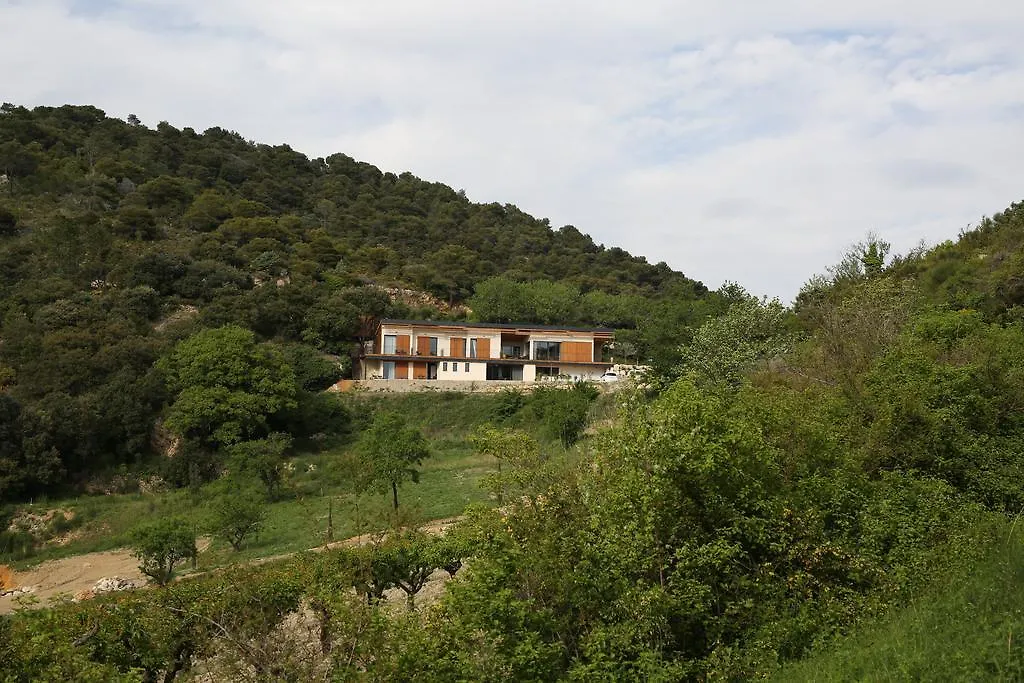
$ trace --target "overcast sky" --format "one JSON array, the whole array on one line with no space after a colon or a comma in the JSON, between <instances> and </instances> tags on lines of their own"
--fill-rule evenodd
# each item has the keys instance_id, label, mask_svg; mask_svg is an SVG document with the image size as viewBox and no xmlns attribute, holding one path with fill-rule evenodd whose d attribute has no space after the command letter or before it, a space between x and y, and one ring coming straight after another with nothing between
<instances>
[{"instance_id":1,"label":"overcast sky","mask_svg":"<svg viewBox=\"0 0 1024 683\"><path fill-rule=\"evenodd\" d=\"M178 127L231 129L259 142L286 143L314 158L340 151L387 169L463 188L473 201L510 203L557 226L572 224L607 246L619 246L682 271L715 289L727 278L788 301L811 275L838 260L845 246L874 230L903 252L923 239L931 244L956 237L960 229L1024 196L1024 1L1002 0L719 1L371 0L0 0L0 99L24 105L92 104L119 118L135 112L151 128L164 119Z\"/></svg>"}]
</instances>

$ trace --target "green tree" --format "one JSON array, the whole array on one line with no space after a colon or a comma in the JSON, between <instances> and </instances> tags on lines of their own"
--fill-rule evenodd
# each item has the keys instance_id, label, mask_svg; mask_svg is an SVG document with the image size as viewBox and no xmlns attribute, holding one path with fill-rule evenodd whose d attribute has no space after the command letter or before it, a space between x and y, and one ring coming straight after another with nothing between
<instances>
[{"instance_id":1,"label":"green tree","mask_svg":"<svg viewBox=\"0 0 1024 683\"><path fill-rule=\"evenodd\" d=\"M134 555L140 562L139 569L159 585L164 586L172 579L176 566L186 559L196 558L197 552L195 535L191 523L181 518L168 517L136 528L131 535Z\"/></svg>"},{"instance_id":2,"label":"green tree","mask_svg":"<svg viewBox=\"0 0 1024 683\"><path fill-rule=\"evenodd\" d=\"M213 446L225 446L267 434L269 417L295 406L296 384L294 374L279 350L272 345L257 343L252 332L235 326L226 326L221 328L202 331L179 343L159 364L175 397L169 409L166 423L168 428L182 436Z\"/></svg>"},{"instance_id":3,"label":"green tree","mask_svg":"<svg viewBox=\"0 0 1024 683\"><path fill-rule=\"evenodd\" d=\"M285 434L275 433L264 439L245 441L233 444L228 447L228 468L235 474L254 476L265 488L266 499L273 500L277 498L284 483L285 467L284 454L291 445L291 437Z\"/></svg>"},{"instance_id":4,"label":"green tree","mask_svg":"<svg viewBox=\"0 0 1024 683\"><path fill-rule=\"evenodd\" d=\"M211 532L227 541L236 552L241 550L244 540L251 535L259 532L263 527L267 514L265 496L243 479L232 477L224 482L210 506L211 511L210 528Z\"/></svg>"},{"instance_id":5,"label":"green tree","mask_svg":"<svg viewBox=\"0 0 1024 683\"><path fill-rule=\"evenodd\" d=\"M397 510L399 506L398 486L407 479L417 484L420 472L416 469L430 454L429 446L419 429L406 424L402 417L396 413L388 412L379 412L374 418L372 423L361 439L360 446L367 480L371 483L391 490L393 509Z\"/></svg>"},{"instance_id":6,"label":"green tree","mask_svg":"<svg viewBox=\"0 0 1024 683\"><path fill-rule=\"evenodd\" d=\"M722 316L710 319L695 331L692 340L681 350L682 372L693 372L705 382L737 385L744 374L760 362L765 362L782 355L792 348L794 337L786 328L787 312L778 300L757 299L744 293L744 297L732 304Z\"/></svg>"}]
</instances>

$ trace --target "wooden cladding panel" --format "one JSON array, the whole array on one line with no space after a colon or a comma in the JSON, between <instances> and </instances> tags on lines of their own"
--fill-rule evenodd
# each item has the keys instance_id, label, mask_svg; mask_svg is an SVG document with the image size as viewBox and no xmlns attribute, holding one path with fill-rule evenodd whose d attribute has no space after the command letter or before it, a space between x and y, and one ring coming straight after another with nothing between
<instances>
[{"instance_id":1,"label":"wooden cladding panel","mask_svg":"<svg viewBox=\"0 0 1024 683\"><path fill-rule=\"evenodd\" d=\"M560 362L593 362L592 349L591 343L587 342L562 342L560 348Z\"/></svg>"},{"instance_id":2,"label":"wooden cladding panel","mask_svg":"<svg viewBox=\"0 0 1024 683\"><path fill-rule=\"evenodd\" d=\"M427 364L424 362L413 362L413 379L427 379Z\"/></svg>"},{"instance_id":3,"label":"wooden cladding panel","mask_svg":"<svg viewBox=\"0 0 1024 683\"><path fill-rule=\"evenodd\" d=\"M430 337L424 336L417 336L417 355L430 355Z\"/></svg>"},{"instance_id":4,"label":"wooden cladding panel","mask_svg":"<svg viewBox=\"0 0 1024 683\"><path fill-rule=\"evenodd\" d=\"M411 346L411 335L396 335L396 354L409 354Z\"/></svg>"},{"instance_id":5,"label":"wooden cladding panel","mask_svg":"<svg viewBox=\"0 0 1024 683\"><path fill-rule=\"evenodd\" d=\"M466 357L466 340L463 338L450 338L450 356L455 357Z\"/></svg>"},{"instance_id":6,"label":"wooden cladding panel","mask_svg":"<svg viewBox=\"0 0 1024 683\"><path fill-rule=\"evenodd\" d=\"M409 379L409 362L395 362L395 379Z\"/></svg>"},{"instance_id":7,"label":"wooden cladding panel","mask_svg":"<svg viewBox=\"0 0 1024 683\"><path fill-rule=\"evenodd\" d=\"M490 345L491 340L488 338L479 338L477 341L477 358L491 358Z\"/></svg>"}]
</instances>

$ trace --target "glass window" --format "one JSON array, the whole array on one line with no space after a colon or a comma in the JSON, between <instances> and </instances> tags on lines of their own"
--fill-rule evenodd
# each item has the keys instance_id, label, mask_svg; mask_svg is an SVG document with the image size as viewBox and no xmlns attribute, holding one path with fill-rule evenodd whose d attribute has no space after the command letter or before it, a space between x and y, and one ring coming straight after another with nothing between
<instances>
[{"instance_id":1,"label":"glass window","mask_svg":"<svg viewBox=\"0 0 1024 683\"><path fill-rule=\"evenodd\" d=\"M465 365L464 370L466 373L470 372L470 363L466 362Z\"/></svg>"},{"instance_id":2,"label":"glass window","mask_svg":"<svg viewBox=\"0 0 1024 683\"><path fill-rule=\"evenodd\" d=\"M469 356L473 358L477 357L477 338L470 338L470 349Z\"/></svg>"},{"instance_id":3,"label":"glass window","mask_svg":"<svg viewBox=\"0 0 1024 683\"><path fill-rule=\"evenodd\" d=\"M395 363L388 361L383 363L383 379L394 379L395 375Z\"/></svg>"},{"instance_id":4,"label":"glass window","mask_svg":"<svg viewBox=\"0 0 1024 683\"><path fill-rule=\"evenodd\" d=\"M438 337L429 337L429 355L438 355Z\"/></svg>"},{"instance_id":5,"label":"glass window","mask_svg":"<svg viewBox=\"0 0 1024 683\"><path fill-rule=\"evenodd\" d=\"M536 375L539 377L554 377L558 376L559 372L557 367L545 366L537 366L536 371Z\"/></svg>"},{"instance_id":6,"label":"glass window","mask_svg":"<svg viewBox=\"0 0 1024 683\"><path fill-rule=\"evenodd\" d=\"M448 362L443 362L442 365L442 370L445 372L449 371L448 370Z\"/></svg>"},{"instance_id":7,"label":"glass window","mask_svg":"<svg viewBox=\"0 0 1024 683\"><path fill-rule=\"evenodd\" d=\"M536 360L552 360L557 361L560 357L560 342L537 341L534 348Z\"/></svg>"},{"instance_id":8,"label":"glass window","mask_svg":"<svg viewBox=\"0 0 1024 683\"><path fill-rule=\"evenodd\" d=\"M397 335L384 335L383 340L383 354L395 354L396 352Z\"/></svg>"},{"instance_id":9,"label":"glass window","mask_svg":"<svg viewBox=\"0 0 1024 683\"><path fill-rule=\"evenodd\" d=\"M459 365L457 362L453 362L452 365L452 371L454 372L458 372L459 370Z\"/></svg>"}]
</instances>

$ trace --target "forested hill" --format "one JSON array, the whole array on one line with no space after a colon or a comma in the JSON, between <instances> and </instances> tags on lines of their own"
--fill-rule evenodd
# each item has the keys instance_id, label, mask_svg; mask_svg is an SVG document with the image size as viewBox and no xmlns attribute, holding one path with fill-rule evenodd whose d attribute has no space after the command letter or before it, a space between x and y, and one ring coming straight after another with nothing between
<instances>
[{"instance_id":1,"label":"forested hill","mask_svg":"<svg viewBox=\"0 0 1024 683\"><path fill-rule=\"evenodd\" d=\"M84 106L26 108L4 105L0 123L0 171L8 176L7 195L18 226L7 216L4 233L53 231L59 218L93 229L65 248L78 250L54 255L40 239L26 245L41 259L62 260L60 275L79 285L94 279L125 278L139 255L159 250L193 261L216 261L244 272L289 273L321 279L326 271L355 280L404 283L449 299L465 298L480 279L503 273L520 280L567 280L586 290L597 289L612 293L653 293L672 281L693 284L663 263L653 265L618 248L605 248L570 225L556 230L511 205L475 204L446 185L423 181L408 173L387 173L342 154L312 160L286 146L257 145L218 127L201 133L161 123L153 131L130 117L130 123L107 117L100 109ZM71 269L65 257L75 260L78 267Z\"/></svg>"},{"instance_id":2,"label":"forested hill","mask_svg":"<svg viewBox=\"0 0 1024 683\"><path fill-rule=\"evenodd\" d=\"M344 363L371 319L382 316L432 318L452 316L449 304L470 301L479 316L528 321L607 325L621 328L623 349L635 357L672 365L688 329L723 308L722 298L662 263L653 265L618 248L604 248L570 225L557 230L510 205L476 204L446 185L386 172L341 154L311 160L287 146L257 145L218 127L201 133L161 123L151 130L132 116L124 122L90 106L24 108L5 103L0 111L0 478L0 498L32 495L106 467L138 461L150 453L154 423L174 394L155 364L179 341L201 330L231 325L248 330L254 343L270 342L296 374L301 398L330 384L340 373L319 355L336 354ZM250 437L275 429L299 436L318 429L307 405L288 414L279 412ZM383 288L398 286L428 292L438 299L416 307L389 298Z\"/></svg>"}]
</instances>

